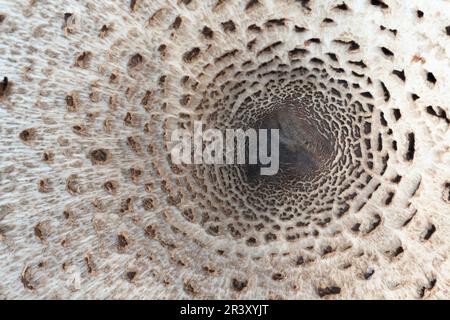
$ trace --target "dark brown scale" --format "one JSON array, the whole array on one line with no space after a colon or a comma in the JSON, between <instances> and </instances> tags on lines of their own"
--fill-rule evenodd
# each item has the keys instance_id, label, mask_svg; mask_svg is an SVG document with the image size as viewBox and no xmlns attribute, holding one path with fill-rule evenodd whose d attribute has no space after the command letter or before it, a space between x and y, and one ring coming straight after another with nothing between
<instances>
[{"instance_id":1,"label":"dark brown scale","mask_svg":"<svg viewBox=\"0 0 450 320\"><path fill-rule=\"evenodd\" d=\"M225 32L234 32L236 31L236 27L234 22L231 20L227 20L229 21L223 22L221 23L222 27Z\"/></svg>"}]
</instances>

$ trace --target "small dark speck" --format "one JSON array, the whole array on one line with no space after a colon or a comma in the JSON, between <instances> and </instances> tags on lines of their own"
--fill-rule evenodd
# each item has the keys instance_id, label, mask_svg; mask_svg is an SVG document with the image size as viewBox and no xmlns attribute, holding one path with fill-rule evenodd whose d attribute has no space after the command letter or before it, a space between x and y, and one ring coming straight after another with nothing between
<instances>
[{"instance_id":1,"label":"small dark speck","mask_svg":"<svg viewBox=\"0 0 450 320\"><path fill-rule=\"evenodd\" d=\"M434 73L428 72L427 75L427 81L428 81L434 84L438 81L437 80L433 74Z\"/></svg>"}]
</instances>

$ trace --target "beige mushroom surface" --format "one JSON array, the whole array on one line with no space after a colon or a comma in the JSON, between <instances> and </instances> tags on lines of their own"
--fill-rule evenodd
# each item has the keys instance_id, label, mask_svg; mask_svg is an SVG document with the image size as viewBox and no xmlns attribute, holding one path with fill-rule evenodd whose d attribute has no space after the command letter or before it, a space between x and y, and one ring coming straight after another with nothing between
<instances>
[{"instance_id":1,"label":"beige mushroom surface","mask_svg":"<svg viewBox=\"0 0 450 320\"><path fill-rule=\"evenodd\" d=\"M1 0L0 9L0 298L14 299L450 299L450 2L445 0L329 0L79 0ZM273 176L257 176L251 167L239 165L174 164L170 155L170 137L174 129L191 129L195 120L217 129L269 127L280 129L283 143L280 172Z\"/></svg>"}]
</instances>

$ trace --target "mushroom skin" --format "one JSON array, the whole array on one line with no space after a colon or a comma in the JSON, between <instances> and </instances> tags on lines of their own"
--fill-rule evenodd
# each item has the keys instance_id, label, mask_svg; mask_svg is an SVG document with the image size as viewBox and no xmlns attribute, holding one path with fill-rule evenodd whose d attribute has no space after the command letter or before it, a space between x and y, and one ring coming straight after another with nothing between
<instances>
[{"instance_id":1,"label":"mushroom skin","mask_svg":"<svg viewBox=\"0 0 450 320\"><path fill-rule=\"evenodd\" d=\"M0 297L12 299L450 299L450 151L449 111L450 2L441 0L330 1L146 0L112 2L96 0L25 1L1 0L0 11L0 191ZM291 98L304 124L297 128L309 141L326 141L318 149L302 144L306 151L286 158L300 159L300 171L310 173L299 177L296 173L249 181L242 167L176 166L169 157L170 131L190 127L195 119L220 128L251 127L278 109ZM278 117L284 126L288 117Z\"/></svg>"}]
</instances>

